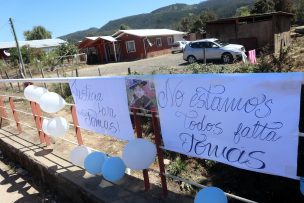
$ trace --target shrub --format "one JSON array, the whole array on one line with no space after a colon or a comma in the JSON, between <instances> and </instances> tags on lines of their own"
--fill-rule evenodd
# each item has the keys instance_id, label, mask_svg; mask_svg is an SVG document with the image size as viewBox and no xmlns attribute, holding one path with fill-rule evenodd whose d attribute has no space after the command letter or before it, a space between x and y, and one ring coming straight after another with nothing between
<instances>
[{"instance_id":1,"label":"shrub","mask_svg":"<svg viewBox=\"0 0 304 203\"><path fill-rule=\"evenodd\" d=\"M186 168L187 164L182 160L180 156L177 156L175 160L171 162L168 168L168 172L171 174L176 176L179 175L186 170Z\"/></svg>"},{"instance_id":2,"label":"shrub","mask_svg":"<svg viewBox=\"0 0 304 203\"><path fill-rule=\"evenodd\" d=\"M279 53L278 54L274 53L268 54L268 48L266 47L262 49L262 53L258 64L256 72L260 72L264 73L269 72L286 72L291 71L292 67L291 65L292 63L292 59L289 53L290 53L291 48L289 45L289 47L281 49Z\"/></svg>"},{"instance_id":3,"label":"shrub","mask_svg":"<svg viewBox=\"0 0 304 203\"><path fill-rule=\"evenodd\" d=\"M189 70L194 74L205 73L249 73L256 72L257 67L255 65L249 64L244 64L242 63L230 65L223 65L205 64L201 64L196 63L189 65L185 68Z\"/></svg>"}]
</instances>

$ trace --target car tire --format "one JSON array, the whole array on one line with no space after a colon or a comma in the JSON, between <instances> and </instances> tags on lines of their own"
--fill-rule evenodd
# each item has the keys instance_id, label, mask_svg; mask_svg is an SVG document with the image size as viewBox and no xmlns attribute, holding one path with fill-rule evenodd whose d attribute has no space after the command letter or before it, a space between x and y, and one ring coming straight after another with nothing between
<instances>
[{"instance_id":1,"label":"car tire","mask_svg":"<svg viewBox=\"0 0 304 203\"><path fill-rule=\"evenodd\" d=\"M233 61L233 56L229 53L224 53L224 55L223 53L221 58L223 63L226 64L234 62Z\"/></svg>"},{"instance_id":2,"label":"car tire","mask_svg":"<svg viewBox=\"0 0 304 203\"><path fill-rule=\"evenodd\" d=\"M197 60L193 55L189 55L191 56L188 56L187 60L189 64L192 64L196 62Z\"/></svg>"}]
</instances>

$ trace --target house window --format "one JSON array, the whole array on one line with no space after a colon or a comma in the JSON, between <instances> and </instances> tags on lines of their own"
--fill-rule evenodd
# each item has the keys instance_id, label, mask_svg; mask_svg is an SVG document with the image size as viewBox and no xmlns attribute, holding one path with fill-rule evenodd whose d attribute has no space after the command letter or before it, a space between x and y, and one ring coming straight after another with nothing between
<instances>
[{"instance_id":1,"label":"house window","mask_svg":"<svg viewBox=\"0 0 304 203\"><path fill-rule=\"evenodd\" d=\"M167 37L168 46L169 45L173 45L174 42L173 37Z\"/></svg>"},{"instance_id":2,"label":"house window","mask_svg":"<svg viewBox=\"0 0 304 203\"><path fill-rule=\"evenodd\" d=\"M161 47L162 45L162 43L161 38L156 38L156 45L157 47Z\"/></svg>"},{"instance_id":3,"label":"house window","mask_svg":"<svg viewBox=\"0 0 304 203\"><path fill-rule=\"evenodd\" d=\"M134 39L133 41L127 41L126 44L127 53L136 52L135 43Z\"/></svg>"}]
</instances>

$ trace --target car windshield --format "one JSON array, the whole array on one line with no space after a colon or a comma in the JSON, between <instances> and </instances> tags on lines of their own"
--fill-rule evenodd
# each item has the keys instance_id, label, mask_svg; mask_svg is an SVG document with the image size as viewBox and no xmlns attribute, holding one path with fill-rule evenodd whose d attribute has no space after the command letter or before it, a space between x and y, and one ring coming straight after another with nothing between
<instances>
[{"instance_id":1,"label":"car windshield","mask_svg":"<svg viewBox=\"0 0 304 203\"><path fill-rule=\"evenodd\" d=\"M229 43L224 42L220 40L214 40L216 41L213 41L221 46L225 46L229 44Z\"/></svg>"}]
</instances>

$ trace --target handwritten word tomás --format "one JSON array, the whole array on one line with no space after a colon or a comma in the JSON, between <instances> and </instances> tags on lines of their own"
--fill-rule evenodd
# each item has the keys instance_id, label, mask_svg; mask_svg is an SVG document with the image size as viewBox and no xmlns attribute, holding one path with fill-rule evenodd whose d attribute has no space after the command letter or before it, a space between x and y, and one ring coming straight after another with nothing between
<instances>
[{"instance_id":1,"label":"handwritten word tom\u00e1s","mask_svg":"<svg viewBox=\"0 0 304 203\"><path fill-rule=\"evenodd\" d=\"M88 125L94 128L104 129L113 133L116 133L120 131L119 123L116 121L99 115L101 114L93 109L89 109L87 110L81 110L83 111L79 114L83 116L86 123Z\"/></svg>"},{"instance_id":2,"label":"handwritten word tom\u00e1s","mask_svg":"<svg viewBox=\"0 0 304 203\"><path fill-rule=\"evenodd\" d=\"M197 156L203 156L208 157L211 159L217 159L221 158L225 159L229 163L235 163L244 164L248 167L254 169L262 169L267 166L263 160L263 155L265 155L265 151L257 150L249 151L241 147L237 147L221 146L217 144L211 142L207 140L207 136L205 135L196 136L192 133L183 132L179 134L179 137L182 142L182 147L185 152L189 153L193 153Z\"/></svg>"}]
</instances>

